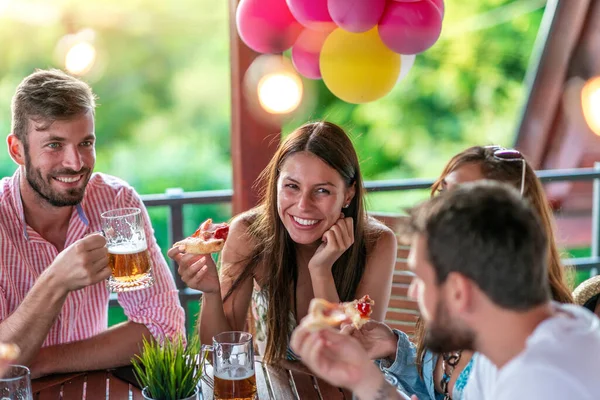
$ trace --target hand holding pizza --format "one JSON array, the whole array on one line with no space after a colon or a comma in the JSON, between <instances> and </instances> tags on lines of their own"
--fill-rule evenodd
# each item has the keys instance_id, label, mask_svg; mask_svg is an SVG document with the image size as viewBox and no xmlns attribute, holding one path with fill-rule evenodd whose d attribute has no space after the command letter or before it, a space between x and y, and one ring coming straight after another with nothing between
<instances>
[{"instance_id":1,"label":"hand holding pizza","mask_svg":"<svg viewBox=\"0 0 600 400\"><path fill-rule=\"evenodd\" d=\"M358 340L366 351L370 359L376 359L388 357L395 357L396 354L398 338L392 330L385 324L378 321L370 320L365 323L361 329L357 329L351 325L344 326L340 332L352 336Z\"/></svg>"},{"instance_id":2,"label":"hand holding pizza","mask_svg":"<svg viewBox=\"0 0 600 400\"><path fill-rule=\"evenodd\" d=\"M210 254L203 255L189 254L182 253L178 247L169 249L168 256L178 263L178 272L182 279L188 287L207 293L220 293L220 283L217 268Z\"/></svg>"},{"instance_id":3,"label":"hand holding pizza","mask_svg":"<svg viewBox=\"0 0 600 400\"><path fill-rule=\"evenodd\" d=\"M214 252L220 251L223 247L228 234L229 227L226 223L218 224L213 224L211 219L209 219L201 224L194 234L187 238L174 244L167 254L171 258L178 264L178 272L188 287L207 293L216 293L220 292L220 285L217 268L210 254Z\"/></svg>"},{"instance_id":4,"label":"hand holding pizza","mask_svg":"<svg viewBox=\"0 0 600 400\"><path fill-rule=\"evenodd\" d=\"M409 399L385 381L382 373L370 360L359 342L352 337L333 330L326 329L315 332L300 324L293 333L290 344L295 353L300 355L304 364L313 372L333 385L350 389L361 398Z\"/></svg>"},{"instance_id":5,"label":"hand holding pizza","mask_svg":"<svg viewBox=\"0 0 600 400\"><path fill-rule=\"evenodd\" d=\"M342 213L336 223L323 234L322 238L322 242L309 262L309 270L313 273L321 273L325 271L330 274L332 266L335 262L354 242L354 226L352 217L345 218Z\"/></svg>"}]
</instances>

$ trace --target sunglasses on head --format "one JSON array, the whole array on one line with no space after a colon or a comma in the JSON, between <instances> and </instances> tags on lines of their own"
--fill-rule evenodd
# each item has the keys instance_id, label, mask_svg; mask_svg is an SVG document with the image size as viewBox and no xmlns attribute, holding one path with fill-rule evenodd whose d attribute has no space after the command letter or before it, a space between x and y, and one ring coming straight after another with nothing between
<instances>
[{"instance_id":1,"label":"sunglasses on head","mask_svg":"<svg viewBox=\"0 0 600 400\"><path fill-rule=\"evenodd\" d=\"M526 160L518 150L512 149L508 149L498 146L485 146L485 148L493 150L493 157L497 159L502 161L515 162L520 162L522 165L522 169L520 191L522 196L524 192L525 177L526 169Z\"/></svg>"}]
</instances>

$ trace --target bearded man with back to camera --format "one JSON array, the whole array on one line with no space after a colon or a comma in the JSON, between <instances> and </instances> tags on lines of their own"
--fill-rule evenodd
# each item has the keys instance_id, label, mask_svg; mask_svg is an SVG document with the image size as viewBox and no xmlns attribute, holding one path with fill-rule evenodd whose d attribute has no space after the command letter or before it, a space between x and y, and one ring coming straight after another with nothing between
<instances>
[{"instance_id":1,"label":"bearded man with back to camera","mask_svg":"<svg viewBox=\"0 0 600 400\"><path fill-rule=\"evenodd\" d=\"M463 349L478 351L499 368L494 386L487 392L493 400L525 399L573 399L588 400L597 399L600 393L600 380L597 376L597 366L600 359L600 322L594 314L581 307L551 301L546 261L547 239L538 216L514 188L496 182L481 181L462 185L428 201L414 211L410 219L415 232L408 263L415 276L409 292L417 300L427 327L426 346L439 353ZM383 375L369 359L373 351L356 337L332 330L310 331L301 326L292 334L292 347L315 373L334 384L352 389L362 400L399 398L394 388L385 382ZM381 348L395 347L394 334L388 329L392 340L380 339Z\"/></svg>"}]
</instances>

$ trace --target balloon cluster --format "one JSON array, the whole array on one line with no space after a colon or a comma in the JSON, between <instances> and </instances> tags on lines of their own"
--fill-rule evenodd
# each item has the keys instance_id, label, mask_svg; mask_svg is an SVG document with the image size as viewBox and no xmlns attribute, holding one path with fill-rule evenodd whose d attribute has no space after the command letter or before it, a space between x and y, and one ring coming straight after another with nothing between
<instances>
[{"instance_id":1,"label":"balloon cluster","mask_svg":"<svg viewBox=\"0 0 600 400\"><path fill-rule=\"evenodd\" d=\"M236 22L239 35L248 47L259 53L281 53L291 48L292 61L296 70L302 75L311 79L322 79L331 92L348 103L363 103L375 100L387 94L399 80L407 74L415 55L429 49L439 39L444 13L444 0L240 0L236 15Z\"/></svg>"}]
</instances>

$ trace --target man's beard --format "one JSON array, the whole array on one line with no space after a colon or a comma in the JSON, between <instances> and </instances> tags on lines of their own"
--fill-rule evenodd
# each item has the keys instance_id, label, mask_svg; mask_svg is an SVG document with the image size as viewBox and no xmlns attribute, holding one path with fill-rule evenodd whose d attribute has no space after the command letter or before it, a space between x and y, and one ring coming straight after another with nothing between
<instances>
[{"instance_id":1,"label":"man's beard","mask_svg":"<svg viewBox=\"0 0 600 400\"><path fill-rule=\"evenodd\" d=\"M73 206L79 204L82 200L84 196L86 186L90 176L90 168L84 167L79 171L74 171L70 169L59 170L53 172L55 176L59 175L66 176L83 175L82 177L85 181L83 186L70 189L63 193L59 193L52 188L51 183L44 180L40 169L35 169L32 164L28 152L25 153L26 169L26 178L29 184L38 195L54 207L58 207ZM52 179L50 176L48 179Z\"/></svg>"},{"instance_id":2,"label":"man's beard","mask_svg":"<svg viewBox=\"0 0 600 400\"><path fill-rule=\"evenodd\" d=\"M470 329L459 322L450 318L448 310L441 300L436 306L435 317L427 325L424 341L424 345L433 352L438 354L461 350L474 350L475 338L475 333Z\"/></svg>"}]
</instances>

